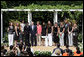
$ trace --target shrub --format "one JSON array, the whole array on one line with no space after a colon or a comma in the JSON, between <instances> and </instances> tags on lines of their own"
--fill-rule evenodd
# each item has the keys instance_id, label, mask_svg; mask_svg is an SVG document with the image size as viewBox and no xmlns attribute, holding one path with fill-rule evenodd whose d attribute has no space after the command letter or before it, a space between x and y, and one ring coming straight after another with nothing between
<instances>
[{"instance_id":1,"label":"shrub","mask_svg":"<svg viewBox=\"0 0 84 57\"><path fill-rule=\"evenodd\" d=\"M80 48L81 52L83 52L83 43L80 43L79 41L78 45L79 43L78 47Z\"/></svg>"},{"instance_id":2,"label":"shrub","mask_svg":"<svg viewBox=\"0 0 84 57\"><path fill-rule=\"evenodd\" d=\"M4 43L8 42L8 36L7 31L4 35L3 42L4 40Z\"/></svg>"},{"instance_id":3,"label":"shrub","mask_svg":"<svg viewBox=\"0 0 84 57\"><path fill-rule=\"evenodd\" d=\"M36 56L51 56L51 52L47 51L43 51L41 52L39 51L35 51L34 54Z\"/></svg>"},{"instance_id":4,"label":"shrub","mask_svg":"<svg viewBox=\"0 0 84 57\"><path fill-rule=\"evenodd\" d=\"M81 42L82 42L83 38L82 40L83 36L82 33L79 33L78 37L78 41Z\"/></svg>"}]
</instances>

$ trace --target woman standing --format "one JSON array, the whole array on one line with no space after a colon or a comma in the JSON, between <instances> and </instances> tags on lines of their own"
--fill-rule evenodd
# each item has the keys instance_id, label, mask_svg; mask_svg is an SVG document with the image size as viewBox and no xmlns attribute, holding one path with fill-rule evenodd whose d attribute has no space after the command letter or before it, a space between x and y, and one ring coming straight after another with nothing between
<instances>
[{"instance_id":1,"label":"woman standing","mask_svg":"<svg viewBox=\"0 0 84 57\"><path fill-rule=\"evenodd\" d=\"M60 42L60 46L64 46L64 27L63 22L60 22L59 34Z\"/></svg>"},{"instance_id":2,"label":"woman standing","mask_svg":"<svg viewBox=\"0 0 84 57\"><path fill-rule=\"evenodd\" d=\"M37 42L40 47L41 43L41 36L42 28L38 20L37 22Z\"/></svg>"},{"instance_id":3,"label":"woman standing","mask_svg":"<svg viewBox=\"0 0 84 57\"><path fill-rule=\"evenodd\" d=\"M43 38L46 38L46 27L45 22L43 22L42 27L42 43L44 44ZM46 45L46 40L45 42L45 47Z\"/></svg>"},{"instance_id":4,"label":"woman standing","mask_svg":"<svg viewBox=\"0 0 84 57\"><path fill-rule=\"evenodd\" d=\"M14 27L12 22L10 22L9 25L8 30L8 34L9 46L13 45L13 39L14 33L13 35L14 29Z\"/></svg>"},{"instance_id":5,"label":"woman standing","mask_svg":"<svg viewBox=\"0 0 84 57\"><path fill-rule=\"evenodd\" d=\"M20 42L24 42L24 28L25 26L24 21L23 19L20 25L21 27L20 38Z\"/></svg>"},{"instance_id":6,"label":"woman standing","mask_svg":"<svg viewBox=\"0 0 84 57\"><path fill-rule=\"evenodd\" d=\"M48 38L46 38L48 42L46 43L46 47L47 45L52 46L52 32L53 32L53 28L50 21L48 21L48 26L47 26L47 36L48 36ZM49 41L48 40L49 40ZM49 43L48 42L49 42ZM48 43L48 44L47 44Z\"/></svg>"},{"instance_id":7,"label":"woman standing","mask_svg":"<svg viewBox=\"0 0 84 57\"><path fill-rule=\"evenodd\" d=\"M72 28L73 36L73 44L74 46L78 46L78 31L77 24L75 23Z\"/></svg>"},{"instance_id":8,"label":"woman standing","mask_svg":"<svg viewBox=\"0 0 84 57\"><path fill-rule=\"evenodd\" d=\"M68 20L66 18L64 21L65 32L64 30L64 45L66 46L67 45L69 41L68 40L68 25L69 27Z\"/></svg>"},{"instance_id":9,"label":"woman standing","mask_svg":"<svg viewBox=\"0 0 84 57\"><path fill-rule=\"evenodd\" d=\"M72 24L73 23L69 22L68 31L68 36L69 42L69 46L73 46L73 41L72 30Z\"/></svg>"},{"instance_id":10,"label":"woman standing","mask_svg":"<svg viewBox=\"0 0 84 57\"><path fill-rule=\"evenodd\" d=\"M15 30L15 40L14 38L15 42L15 47L17 44L17 40L19 40L19 34L21 29L19 23L16 23Z\"/></svg>"},{"instance_id":11,"label":"woman standing","mask_svg":"<svg viewBox=\"0 0 84 57\"><path fill-rule=\"evenodd\" d=\"M56 43L59 43L58 32L58 23L55 22L55 24L53 28L53 36L54 36L53 40L56 46Z\"/></svg>"}]
</instances>

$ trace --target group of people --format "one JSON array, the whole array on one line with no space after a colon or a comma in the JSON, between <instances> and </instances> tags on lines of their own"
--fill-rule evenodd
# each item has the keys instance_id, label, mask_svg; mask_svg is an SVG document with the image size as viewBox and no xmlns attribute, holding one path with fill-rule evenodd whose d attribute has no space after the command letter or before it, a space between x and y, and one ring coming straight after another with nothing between
<instances>
[{"instance_id":1,"label":"group of people","mask_svg":"<svg viewBox=\"0 0 84 57\"><path fill-rule=\"evenodd\" d=\"M66 48L64 50L60 48L60 44L57 44L57 48L54 48L51 56L83 56L83 52L81 52L79 47L76 47L76 51L73 51L71 48L70 50L68 45L66 45Z\"/></svg>"},{"instance_id":2,"label":"group of people","mask_svg":"<svg viewBox=\"0 0 84 57\"><path fill-rule=\"evenodd\" d=\"M76 23L68 22L67 18L66 20L63 21L59 23L55 22L55 23L53 26L52 24L49 20L47 24L47 26L45 22L42 23L42 26L39 21L37 21L37 25L36 26L32 20L31 24L30 26L28 22L26 23L25 24L23 19L22 22L20 24L18 23L15 24L15 27L14 25L11 21L10 24L8 28L8 34L9 46L13 45L13 40L15 44L16 47L17 45L17 43L18 41L26 43L24 44L29 46L30 43L32 46L39 46L43 44L46 46L52 46L54 41L55 45L57 45L59 42L61 46L66 46L68 44L70 46L77 46L78 44L78 28ZM45 43L44 41L45 38Z\"/></svg>"},{"instance_id":3,"label":"group of people","mask_svg":"<svg viewBox=\"0 0 84 57\"><path fill-rule=\"evenodd\" d=\"M17 45L18 46L12 45L8 48L9 47L5 45L1 45L1 56L33 56L34 52L32 48L31 49L31 45L27 46L25 46L22 42Z\"/></svg>"},{"instance_id":4,"label":"group of people","mask_svg":"<svg viewBox=\"0 0 84 57\"><path fill-rule=\"evenodd\" d=\"M9 48L5 45L1 45L1 56L48 56L46 54L44 55L40 54L42 55L38 54L40 55L36 55L36 54L32 47L31 48L31 43L30 46L26 46L22 43L18 44L17 46L13 45L12 44ZM67 44L65 49L60 48L60 44L57 44L57 47L53 49L53 50L49 56L83 56L83 52L81 52L79 46L78 48L77 46L75 51L71 49L70 50L68 45Z\"/></svg>"}]
</instances>

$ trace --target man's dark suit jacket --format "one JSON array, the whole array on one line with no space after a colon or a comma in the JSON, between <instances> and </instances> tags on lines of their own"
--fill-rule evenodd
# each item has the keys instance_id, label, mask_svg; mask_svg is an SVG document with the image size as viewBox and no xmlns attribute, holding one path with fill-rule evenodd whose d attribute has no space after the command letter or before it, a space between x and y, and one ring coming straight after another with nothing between
<instances>
[{"instance_id":1,"label":"man's dark suit jacket","mask_svg":"<svg viewBox=\"0 0 84 57\"><path fill-rule=\"evenodd\" d=\"M31 35L36 35L37 31L37 28L35 24L33 29L32 31L32 26L30 26L30 31Z\"/></svg>"}]
</instances>

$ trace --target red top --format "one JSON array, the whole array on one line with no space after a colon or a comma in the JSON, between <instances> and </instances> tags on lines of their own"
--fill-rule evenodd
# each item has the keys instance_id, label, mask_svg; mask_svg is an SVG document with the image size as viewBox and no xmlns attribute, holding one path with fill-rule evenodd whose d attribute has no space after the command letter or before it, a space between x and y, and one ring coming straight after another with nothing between
<instances>
[{"instance_id":1,"label":"red top","mask_svg":"<svg viewBox=\"0 0 84 57\"><path fill-rule=\"evenodd\" d=\"M62 56L69 56L68 53L65 52L65 54L64 52Z\"/></svg>"},{"instance_id":2,"label":"red top","mask_svg":"<svg viewBox=\"0 0 84 57\"><path fill-rule=\"evenodd\" d=\"M78 54L76 52L78 51L75 51L74 54ZM80 55L83 55L83 52L81 52Z\"/></svg>"},{"instance_id":3,"label":"red top","mask_svg":"<svg viewBox=\"0 0 84 57\"><path fill-rule=\"evenodd\" d=\"M81 55L76 53L72 56L79 56Z\"/></svg>"},{"instance_id":4,"label":"red top","mask_svg":"<svg viewBox=\"0 0 84 57\"><path fill-rule=\"evenodd\" d=\"M37 34L41 34L42 30L42 29L41 25L37 25Z\"/></svg>"}]
</instances>

